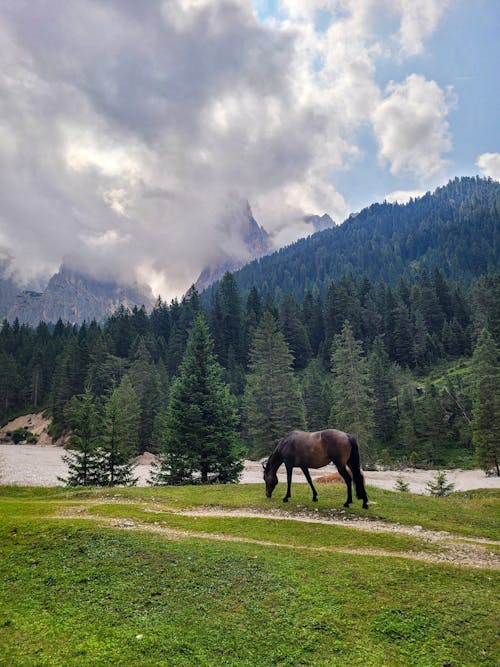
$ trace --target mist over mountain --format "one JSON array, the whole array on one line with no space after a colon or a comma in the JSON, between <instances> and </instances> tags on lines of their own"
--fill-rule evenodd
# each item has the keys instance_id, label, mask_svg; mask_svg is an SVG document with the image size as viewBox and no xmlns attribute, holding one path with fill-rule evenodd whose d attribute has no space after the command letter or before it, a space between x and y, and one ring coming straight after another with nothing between
<instances>
[{"instance_id":1,"label":"mist over mountain","mask_svg":"<svg viewBox=\"0 0 500 667\"><path fill-rule=\"evenodd\" d=\"M329 215L325 213L321 216L317 215L308 215L304 217L304 221L312 226L314 232L322 231L329 228L335 226L335 223Z\"/></svg>"},{"instance_id":2,"label":"mist over mountain","mask_svg":"<svg viewBox=\"0 0 500 667\"><path fill-rule=\"evenodd\" d=\"M203 268L195 284L198 291L206 289L209 285L218 280L228 271L233 272L253 260L261 257L273 251L274 249L270 236L264 228L258 224L253 215L249 203L245 201L241 203L240 209L231 211L234 224L230 227L231 231L225 244L214 249L214 256L212 262Z\"/></svg>"},{"instance_id":3,"label":"mist over mountain","mask_svg":"<svg viewBox=\"0 0 500 667\"><path fill-rule=\"evenodd\" d=\"M195 287L210 294L214 283L227 271L234 272L238 286L245 292L253 286L272 295L289 292L300 299L307 290L324 291L331 281L347 275L364 276L373 281L395 282L402 276L413 278L424 269L440 268L446 277L466 283L478 275L493 272L499 268L500 184L489 179L455 178L445 186L403 205L385 202L374 204L337 226L327 214L305 216L304 223L313 230L321 230L273 253L273 239L256 220L247 201L234 199L227 205L220 222L220 233L211 251L212 260L201 270ZM73 323L108 317L120 304L130 308L143 305L150 309L154 300L151 288L138 283L128 284L100 278L64 265L49 281L44 290L22 288L8 273L8 260L4 258L0 267L0 314L12 321L17 317L20 322L35 325L41 320L54 322L60 319Z\"/></svg>"}]
</instances>

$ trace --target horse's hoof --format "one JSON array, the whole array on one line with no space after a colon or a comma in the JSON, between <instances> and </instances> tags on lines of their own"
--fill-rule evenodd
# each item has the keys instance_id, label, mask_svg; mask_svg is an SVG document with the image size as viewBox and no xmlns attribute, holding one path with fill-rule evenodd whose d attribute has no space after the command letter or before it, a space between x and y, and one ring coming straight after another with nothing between
<instances>
[{"instance_id":1,"label":"horse's hoof","mask_svg":"<svg viewBox=\"0 0 500 667\"><path fill-rule=\"evenodd\" d=\"M314 497L312 498L313 502L317 502L318 500L318 498L316 497Z\"/></svg>"},{"instance_id":2,"label":"horse's hoof","mask_svg":"<svg viewBox=\"0 0 500 667\"><path fill-rule=\"evenodd\" d=\"M343 507L348 508L349 508L350 503L349 502L345 502L343 505Z\"/></svg>"},{"instance_id":3,"label":"horse's hoof","mask_svg":"<svg viewBox=\"0 0 500 667\"><path fill-rule=\"evenodd\" d=\"M284 497L286 498L283 498L283 502L286 503L288 502L288 498Z\"/></svg>"},{"instance_id":4,"label":"horse's hoof","mask_svg":"<svg viewBox=\"0 0 500 667\"><path fill-rule=\"evenodd\" d=\"M363 509L368 509L368 502L363 502L363 506L362 504Z\"/></svg>"}]
</instances>

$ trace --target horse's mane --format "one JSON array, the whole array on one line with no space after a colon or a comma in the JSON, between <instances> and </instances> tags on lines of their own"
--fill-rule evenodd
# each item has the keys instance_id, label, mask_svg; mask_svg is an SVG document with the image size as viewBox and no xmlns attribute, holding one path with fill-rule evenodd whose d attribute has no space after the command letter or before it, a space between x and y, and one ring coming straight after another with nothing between
<instances>
[{"instance_id":1,"label":"horse's mane","mask_svg":"<svg viewBox=\"0 0 500 667\"><path fill-rule=\"evenodd\" d=\"M265 470L268 471L274 468L278 468L284 460L282 453L281 455L282 448L286 440L287 436L285 436L278 444L270 455L265 465Z\"/></svg>"}]
</instances>

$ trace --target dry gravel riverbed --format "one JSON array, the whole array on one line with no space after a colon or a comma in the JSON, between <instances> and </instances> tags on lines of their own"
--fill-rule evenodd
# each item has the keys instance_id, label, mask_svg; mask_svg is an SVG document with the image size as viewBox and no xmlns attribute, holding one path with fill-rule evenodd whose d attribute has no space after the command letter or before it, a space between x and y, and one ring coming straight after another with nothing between
<instances>
[{"instance_id":1,"label":"dry gravel riverbed","mask_svg":"<svg viewBox=\"0 0 500 667\"><path fill-rule=\"evenodd\" d=\"M0 444L0 484L9 485L44 486L53 486L64 485L60 479L67 475L67 465L61 460L65 451L62 447L53 445ZM409 469L401 471L386 470L382 471L368 471L364 473L367 484L386 489L393 489L397 478L401 477L409 483L410 491L417 493L426 493L426 484L435 476L435 471ZM500 488L500 477L487 477L482 470L446 470L448 481L454 484L457 491L461 491L479 488ZM246 461L241 479L241 483L262 483L262 464L254 461ZM147 456L139 460L135 470L139 486L146 486L152 464L143 462ZM313 479L335 471L335 466L327 466L319 470L311 471ZM294 470L294 482L306 482L300 470ZM283 467L278 476L280 481L287 481Z\"/></svg>"}]
</instances>

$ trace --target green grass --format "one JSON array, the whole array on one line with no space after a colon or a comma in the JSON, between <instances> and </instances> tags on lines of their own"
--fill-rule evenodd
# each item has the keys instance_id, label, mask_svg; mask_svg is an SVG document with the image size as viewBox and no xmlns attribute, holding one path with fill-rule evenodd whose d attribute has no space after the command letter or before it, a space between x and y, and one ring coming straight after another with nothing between
<instances>
[{"instance_id":1,"label":"green grass","mask_svg":"<svg viewBox=\"0 0 500 667\"><path fill-rule=\"evenodd\" d=\"M8 667L37 665L243 665L247 666L344 665L388 666L499 665L497 635L499 572L380 556L365 556L314 550L326 546L379 549L389 552L434 550L417 537L356 531L345 527L256 518L183 516L173 513L174 509L202 507L272 509L295 514L337 515L345 492L334 488L322 489L317 509L300 485L289 506L262 497L262 488L252 485L202 488L77 490L0 488L0 665ZM367 512L356 508L353 513L424 526L424 512L430 527L444 526L458 535L499 537L493 528L498 516L498 492L476 492L439 499L370 490L377 503ZM209 533L278 543L284 546L208 540L190 536L177 541L151 532L118 529L101 523L103 518L129 518L178 530ZM93 519L57 519L53 517L85 505Z\"/></svg>"},{"instance_id":2,"label":"green grass","mask_svg":"<svg viewBox=\"0 0 500 667\"><path fill-rule=\"evenodd\" d=\"M436 546L421 539L400 535L363 531L341 526L333 526L295 521L291 527L288 521L258 518L186 516L155 510L153 514L149 508L138 505L107 504L92 506L89 511L91 515L96 517L132 519L145 524L156 524L160 527L176 530L223 535L299 547L317 548L340 547L355 549L369 548L393 551L436 551Z\"/></svg>"},{"instance_id":3,"label":"green grass","mask_svg":"<svg viewBox=\"0 0 500 667\"><path fill-rule=\"evenodd\" d=\"M239 485L187 486L172 487L89 489L80 490L62 488L0 487L0 512L3 501L24 499L64 504L70 502L76 505L80 502L110 500L117 502L136 502L155 503L164 509L189 509L201 506L212 508L270 510L300 515L305 514L322 517L339 517L350 515L420 526L427 529L448 531L462 536L500 539L500 493L493 489L454 493L444 499L414 494L405 494L368 487L370 505L368 510L363 510L359 501L355 501L348 511L344 511L345 485L318 485L319 502L311 503L311 492L306 484L293 484L292 489L293 497L287 505L283 504L281 499L285 491L285 484L279 484L271 500L265 497L263 486L255 484Z\"/></svg>"}]
</instances>

